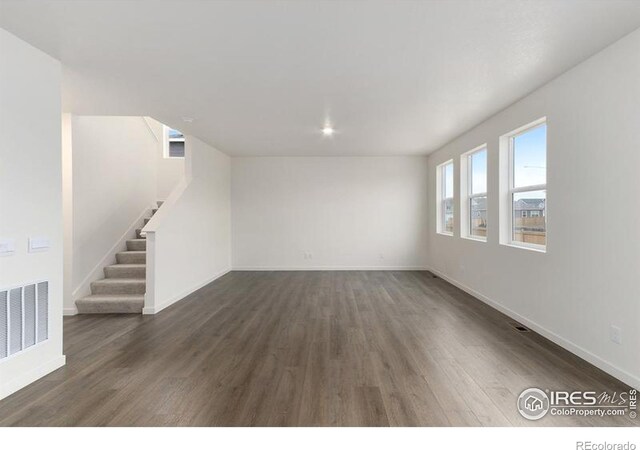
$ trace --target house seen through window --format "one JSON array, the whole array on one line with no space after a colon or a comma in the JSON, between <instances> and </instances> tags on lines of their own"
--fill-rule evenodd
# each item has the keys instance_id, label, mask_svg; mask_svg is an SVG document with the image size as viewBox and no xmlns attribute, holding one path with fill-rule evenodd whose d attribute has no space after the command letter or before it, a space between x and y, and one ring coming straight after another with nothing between
<instances>
[{"instance_id":1,"label":"house seen through window","mask_svg":"<svg viewBox=\"0 0 640 450\"><path fill-rule=\"evenodd\" d=\"M454 225L454 166L452 160L439 166L440 190L440 207L439 232L443 234L453 235Z\"/></svg>"},{"instance_id":2,"label":"house seen through window","mask_svg":"<svg viewBox=\"0 0 640 450\"><path fill-rule=\"evenodd\" d=\"M487 148L484 146L465 155L467 159L468 181L468 227L467 236L485 240L487 235Z\"/></svg>"}]
</instances>

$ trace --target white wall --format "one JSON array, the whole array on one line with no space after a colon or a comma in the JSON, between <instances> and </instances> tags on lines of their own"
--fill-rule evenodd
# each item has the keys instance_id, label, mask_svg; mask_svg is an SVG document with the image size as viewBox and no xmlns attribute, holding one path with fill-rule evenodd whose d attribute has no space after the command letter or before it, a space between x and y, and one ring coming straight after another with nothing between
<instances>
[{"instance_id":1,"label":"white wall","mask_svg":"<svg viewBox=\"0 0 640 450\"><path fill-rule=\"evenodd\" d=\"M427 157L247 157L232 159L232 252L234 269L319 269L420 268L426 265L427 213Z\"/></svg>"},{"instance_id":2,"label":"white wall","mask_svg":"<svg viewBox=\"0 0 640 450\"><path fill-rule=\"evenodd\" d=\"M186 178L170 195L163 206L143 230L147 233L147 292L144 313L154 314L229 271L231 267L230 248L230 158L224 154L193 137L186 135Z\"/></svg>"},{"instance_id":3,"label":"white wall","mask_svg":"<svg viewBox=\"0 0 640 450\"><path fill-rule=\"evenodd\" d=\"M72 295L65 295L65 314L76 313L75 300L90 293L90 283L103 277L103 266L115 263L115 252L125 250L126 240L135 237L135 228L142 228L142 218L150 216L150 209L155 206L157 200L164 200L184 176L184 159L163 159L162 144L162 124L152 119L133 116L75 116L71 117L71 140L64 146L72 149L72 185L73 199L68 202L73 207L73 222L65 227L68 235L73 235L72 280Z\"/></svg>"},{"instance_id":4,"label":"white wall","mask_svg":"<svg viewBox=\"0 0 640 450\"><path fill-rule=\"evenodd\" d=\"M430 266L442 275L627 383L640 389L640 238L640 210L635 206L640 188L640 101L640 31L636 31L457 139L430 156L430 210L429 256ZM540 253L499 245L498 224L498 137L546 115L548 125L548 253ZM487 244L461 239L457 222L455 237L436 235L435 180L436 165L451 158L456 161L456 186L459 186L459 155L485 142L488 146L489 235ZM608 331L611 323L622 328L622 346L611 342Z\"/></svg>"},{"instance_id":5,"label":"white wall","mask_svg":"<svg viewBox=\"0 0 640 450\"><path fill-rule=\"evenodd\" d=\"M71 305L71 300L73 296L74 287L73 282L73 159L72 136L72 115L65 112L62 116L62 195L63 217L63 253L64 257L63 270L63 312L66 314L73 314L77 313L76 305Z\"/></svg>"},{"instance_id":6,"label":"white wall","mask_svg":"<svg viewBox=\"0 0 640 450\"><path fill-rule=\"evenodd\" d=\"M73 179L73 298L65 298L65 308L72 309L77 298L88 295L90 282L103 277L102 268L106 263L115 263L114 245L124 246L123 235L128 232L133 237L131 229L134 223L141 227L141 213L149 211L156 199L156 160L159 144L141 117L72 116Z\"/></svg>"},{"instance_id":7,"label":"white wall","mask_svg":"<svg viewBox=\"0 0 640 450\"><path fill-rule=\"evenodd\" d=\"M170 194L176 186L184 177L185 166L184 159L174 158L165 158L162 146L163 138L163 124L146 116L145 120L158 141L159 149L156 153L156 159L155 161L157 173L156 195L158 200L165 200Z\"/></svg>"},{"instance_id":8,"label":"white wall","mask_svg":"<svg viewBox=\"0 0 640 450\"><path fill-rule=\"evenodd\" d=\"M169 196L178 183L184 178L184 169L185 171L184 159L172 158L164 158L161 152L156 152L157 183L156 184L156 198L159 200L164 200L169 197Z\"/></svg>"},{"instance_id":9,"label":"white wall","mask_svg":"<svg viewBox=\"0 0 640 450\"><path fill-rule=\"evenodd\" d=\"M15 239L16 251L12 256L0 257L0 288L7 288L43 280L49 280L49 339L0 362L0 399L64 364L62 348L63 235L62 216L60 63L0 28L0 142L0 239ZM41 236L50 238L51 247L47 252L27 253L27 241L30 236Z\"/></svg>"}]
</instances>

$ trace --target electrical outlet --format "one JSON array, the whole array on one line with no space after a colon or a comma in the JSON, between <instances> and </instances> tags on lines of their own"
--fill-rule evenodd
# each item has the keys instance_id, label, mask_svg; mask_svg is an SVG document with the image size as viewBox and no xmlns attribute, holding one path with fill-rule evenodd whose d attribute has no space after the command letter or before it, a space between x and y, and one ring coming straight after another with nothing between
<instances>
[{"instance_id":1,"label":"electrical outlet","mask_svg":"<svg viewBox=\"0 0 640 450\"><path fill-rule=\"evenodd\" d=\"M618 344L622 344L622 341L621 330L618 326L612 325L610 325L610 340L615 343Z\"/></svg>"}]
</instances>

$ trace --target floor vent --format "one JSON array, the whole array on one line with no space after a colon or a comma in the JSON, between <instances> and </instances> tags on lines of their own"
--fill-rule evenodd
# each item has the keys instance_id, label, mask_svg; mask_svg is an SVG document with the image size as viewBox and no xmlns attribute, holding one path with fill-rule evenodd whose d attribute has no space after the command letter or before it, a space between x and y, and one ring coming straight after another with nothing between
<instances>
[{"instance_id":1,"label":"floor vent","mask_svg":"<svg viewBox=\"0 0 640 450\"><path fill-rule=\"evenodd\" d=\"M530 332L530 329L529 329L523 325L515 322L510 323L510 325L512 328L518 332Z\"/></svg>"},{"instance_id":2,"label":"floor vent","mask_svg":"<svg viewBox=\"0 0 640 450\"><path fill-rule=\"evenodd\" d=\"M0 359L16 354L48 338L48 283L46 281L0 291Z\"/></svg>"}]
</instances>

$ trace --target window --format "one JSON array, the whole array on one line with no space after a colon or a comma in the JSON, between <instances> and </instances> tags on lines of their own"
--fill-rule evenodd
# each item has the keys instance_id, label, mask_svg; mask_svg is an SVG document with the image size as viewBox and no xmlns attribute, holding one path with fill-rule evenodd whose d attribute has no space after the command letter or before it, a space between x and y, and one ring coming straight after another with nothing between
<instances>
[{"instance_id":1,"label":"window","mask_svg":"<svg viewBox=\"0 0 640 450\"><path fill-rule=\"evenodd\" d=\"M536 122L505 136L508 153L508 194L507 201L509 238L504 241L509 244L542 250L546 249L547 233L546 217L547 205L546 172L546 152L547 128L545 119Z\"/></svg>"},{"instance_id":2,"label":"window","mask_svg":"<svg viewBox=\"0 0 640 450\"><path fill-rule=\"evenodd\" d=\"M454 184L453 161L449 161L438 166L438 217L439 217L437 230L440 234L453 235L454 221Z\"/></svg>"},{"instance_id":3,"label":"window","mask_svg":"<svg viewBox=\"0 0 640 450\"><path fill-rule=\"evenodd\" d=\"M170 128L165 125L163 129L164 133L164 158L184 158L185 154L185 141L183 133L179 131Z\"/></svg>"},{"instance_id":4,"label":"window","mask_svg":"<svg viewBox=\"0 0 640 450\"><path fill-rule=\"evenodd\" d=\"M464 237L472 238L480 240L486 240L487 232L487 151L486 144L462 155L461 160L461 167L466 176L461 178L461 191L465 197L463 198L462 202L464 210L461 215L461 221L462 225L461 234Z\"/></svg>"}]
</instances>

